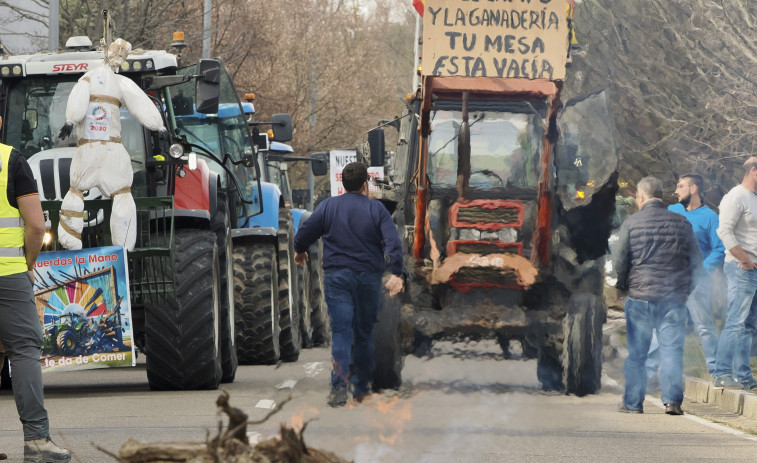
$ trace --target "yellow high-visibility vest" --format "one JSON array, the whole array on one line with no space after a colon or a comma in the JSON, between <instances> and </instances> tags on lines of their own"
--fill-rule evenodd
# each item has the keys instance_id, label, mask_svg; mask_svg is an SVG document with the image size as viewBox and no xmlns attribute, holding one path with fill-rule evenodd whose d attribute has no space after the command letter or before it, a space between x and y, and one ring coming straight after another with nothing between
<instances>
[{"instance_id":1,"label":"yellow high-visibility vest","mask_svg":"<svg viewBox=\"0 0 757 463\"><path fill-rule=\"evenodd\" d=\"M7 194L9 163L12 147L0 143L0 270L0 276L3 276L26 272L28 270L24 251L24 223L19 210L11 205L8 200Z\"/></svg>"}]
</instances>

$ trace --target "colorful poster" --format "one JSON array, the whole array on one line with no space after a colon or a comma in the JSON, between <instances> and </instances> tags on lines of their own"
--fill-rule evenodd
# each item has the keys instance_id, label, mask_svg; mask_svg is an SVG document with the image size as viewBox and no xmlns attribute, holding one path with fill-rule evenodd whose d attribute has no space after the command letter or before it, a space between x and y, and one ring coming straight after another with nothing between
<instances>
[{"instance_id":1,"label":"colorful poster","mask_svg":"<svg viewBox=\"0 0 757 463\"><path fill-rule=\"evenodd\" d=\"M34 298L44 329L44 339L41 359L43 372L134 366L136 362L130 305L127 263L124 248L115 246L41 253L35 265Z\"/></svg>"}]
</instances>

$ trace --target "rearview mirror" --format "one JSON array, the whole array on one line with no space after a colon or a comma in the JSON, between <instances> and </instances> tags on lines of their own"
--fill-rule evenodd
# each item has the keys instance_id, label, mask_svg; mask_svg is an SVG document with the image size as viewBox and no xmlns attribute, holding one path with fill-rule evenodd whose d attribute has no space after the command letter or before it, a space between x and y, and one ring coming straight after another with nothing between
<instances>
[{"instance_id":1,"label":"rearview mirror","mask_svg":"<svg viewBox=\"0 0 757 463\"><path fill-rule=\"evenodd\" d=\"M207 114L218 113L220 90L220 62L217 60L204 59L199 62L198 77L196 85L196 112Z\"/></svg>"},{"instance_id":2,"label":"rearview mirror","mask_svg":"<svg viewBox=\"0 0 757 463\"><path fill-rule=\"evenodd\" d=\"M291 141L293 131L291 117L289 114L274 114L272 117L272 127L274 135L274 141L283 142Z\"/></svg>"},{"instance_id":3,"label":"rearview mirror","mask_svg":"<svg viewBox=\"0 0 757 463\"><path fill-rule=\"evenodd\" d=\"M368 134L368 142L370 149L370 167L384 167L385 149L385 141L384 130L380 128L372 129Z\"/></svg>"},{"instance_id":4,"label":"rearview mirror","mask_svg":"<svg viewBox=\"0 0 757 463\"><path fill-rule=\"evenodd\" d=\"M328 153L322 152L311 154L311 168L314 176L322 176L327 175L328 171Z\"/></svg>"}]
</instances>

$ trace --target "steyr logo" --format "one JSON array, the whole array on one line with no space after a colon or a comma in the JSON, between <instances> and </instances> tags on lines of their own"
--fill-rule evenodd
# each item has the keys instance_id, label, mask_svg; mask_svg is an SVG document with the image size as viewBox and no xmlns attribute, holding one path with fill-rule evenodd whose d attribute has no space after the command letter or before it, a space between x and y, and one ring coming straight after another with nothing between
<instances>
[{"instance_id":1,"label":"steyr logo","mask_svg":"<svg viewBox=\"0 0 757 463\"><path fill-rule=\"evenodd\" d=\"M71 63L64 64L55 64L53 67L53 72L64 72L88 70L88 63L77 63L79 64Z\"/></svg>"}]
</instances>

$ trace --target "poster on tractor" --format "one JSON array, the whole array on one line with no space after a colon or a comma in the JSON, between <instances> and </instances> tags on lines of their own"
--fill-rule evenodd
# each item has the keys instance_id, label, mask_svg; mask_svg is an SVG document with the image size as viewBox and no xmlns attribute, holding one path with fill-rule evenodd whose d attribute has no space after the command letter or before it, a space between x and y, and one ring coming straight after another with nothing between
<instances>
[{"instance_id":1,"label":"poster on tractor","mask_svg":"<svg viewBox=\"0 0 757 463\"><path fill-rule=\"evenodd\" d=\"M342 182L342 171L347 164L357 161L356 149L337 149L329 151L329 156L330 165L329 168L330 176L331 196L337 196L346 192ZM368 174L370 178L380 179L384 179L384 172L383 167L368 167ZM369 182L369 193L373 191L378 191L379 187Z\"/></svg>"},{"instance_id":2,"label":"poster on tractor","mask_svg":"<svg viewBox=\"0 0 757 463\"><path fill-rule=\"evenodd\" d=\"M34 299L44 330L44 336L41 361L43 372L62 371L134 366L136 362L130 305L127 263L124 247L110 246L70 251L60 251L41 253L35 265Z\"/></svg>"}]
</instances>

